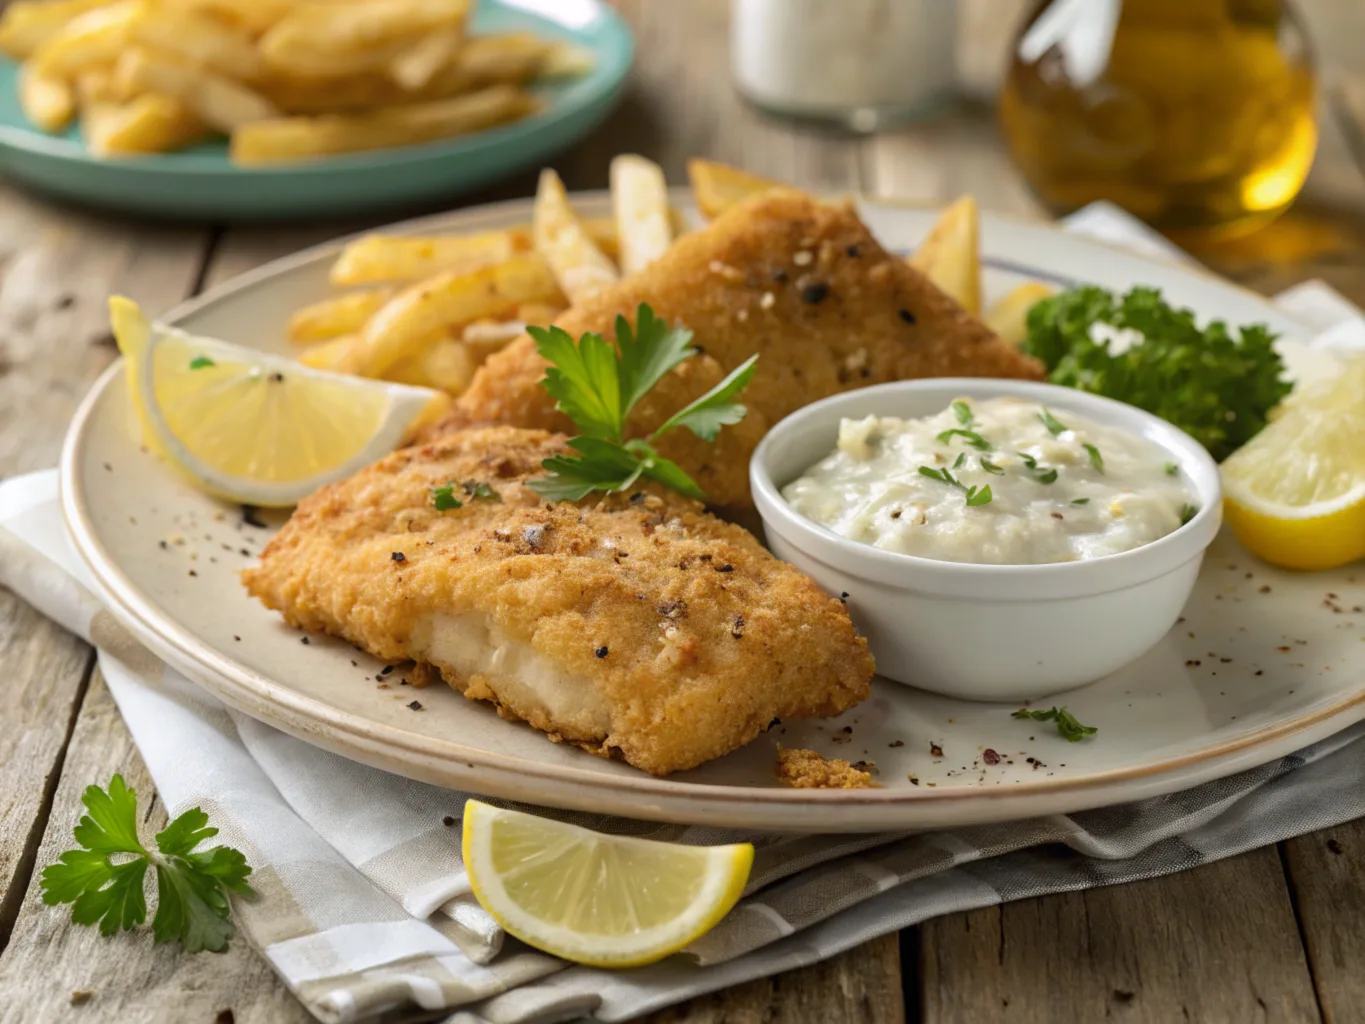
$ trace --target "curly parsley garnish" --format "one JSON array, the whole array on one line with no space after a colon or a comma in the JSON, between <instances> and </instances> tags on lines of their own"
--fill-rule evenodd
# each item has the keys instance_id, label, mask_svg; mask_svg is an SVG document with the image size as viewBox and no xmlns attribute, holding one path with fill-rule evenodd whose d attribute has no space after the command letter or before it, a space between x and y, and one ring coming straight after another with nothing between
<instances>
[{"instance_id":1,"label":"curly parsley garnish","mask_svg":"<svg viewBox=\"0 0 1365 1024\"><path fill-rule=\"evenodd\" d=\"M179 941L186 952L223 951L234 933L225 889L243 896L255 895L245 879L252 871L241 852L223 845L195 851L202 841L219 833L207 825L207 816L199 807L186 811L155 835L156 850L148 850L138 837L136 792L116 773L106 791L92 784L81 797L88 812L73 830L81 849L69 850L41 873L42 900L49 905L72 903L72 920L83 925L98 924L101 934L108 936L146 922L147 909L143 883L149 866L155 867L158 906L152 923L155 942Z\"/></svg>"},{"instance_id":2,"label":"curly parsley garnish","mask_svg":"<svg viewBox=\"0 0 1365 1024\"><path fill-rule=\"evenodd\" d=\"M1029 719L1040 722L1055 721L1059 734L1069 742L1077 742L1097 732L1097 728L1083 725L1064 707L1059 708L1055 706L1047 710L1039 710L1021 709L1012 713L1014 719Z\"/></svg>"},{"instance_id":3,"label":"curly parsley garnish","mask_svg":"<svg viewBox=\"0 0 1365 1024\"><path fill-rule=\"evenodd\" d=\"M1167 304L1158 289L1137 286L1121 297L1097 287L1082 285L1035 303L1027 315L1028 333L1022 349L1044 362L1050 381L1126 402L1159 416L1192 435L1220 462L1265 427L1268 413L1292 390L1283 377L1284 365L1273 344L1277 337L1264 325L1246 325L1235 331L1219 320L1197 327L1194 312ZM1141 335L1139 342L1114 352L1108 340L1091 333L1096 323Z\"/></svg>"},{"instance_id":4,"label":"curly parsley garnish","mask_svg":"<svg viewBox=\"0 0 1365 1024\"><path fill-rule=\"evenodd\" d=\"M541 463L550 474L528 485L545 499L577 500L594 491L614 492L629 489L642 475L689 497L701 500L705 494L680 466L658 454L653 443L670 431L683 426L705 441L714 442L722 427L739 422L748 411L734 399L752 379L757 355L745 361L714 388L676 413L645 439L624 437L630 411L667 373L698 352L691 347L692 331L660 320L646 303L638 307L634 329L622 315L615 318L615 348L599 334L587 332L577 342L561 328L528 327L540 355L551 363L541 384L581 432L567 443L578 454L553 456Z\"/></svg>"},{"instance_id":5,"label":"curly parsley garnish","mask_svg":"<svg viewBox=\"0 0 1365 1024\"><path fill-rule=\"evenodd\" d=\"M455 484L452 483L431 488L432 502L436 510L442 512L461 508L464 503L454 496Z\"/></svg>"}]
</instances>

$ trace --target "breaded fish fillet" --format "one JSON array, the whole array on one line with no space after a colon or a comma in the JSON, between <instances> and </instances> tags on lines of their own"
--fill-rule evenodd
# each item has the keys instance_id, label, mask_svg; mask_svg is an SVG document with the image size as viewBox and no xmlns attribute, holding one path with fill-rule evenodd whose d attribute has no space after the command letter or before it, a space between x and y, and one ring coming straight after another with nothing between
<instances>
[{"instance_id":1,"label":"breaded fish fillet","mask_svg":"<svg viewBox=\"0 0 1365 1024\"><path fill-rule=\"evenodd\" d=\"M452 687L550 734L657 774L693 767L752 740L776 717L834 716L867 697L874 664L843 606L797 570L773 557L749 532L709 515L695 502L650 486L633 495L592 496L579 503L547 503L525 485L547 456L563 451L564 437L537 431L497 427L452 433L431 444L405 449L305 500L244 579L249 591L295 626L334 634L385 660L411 659L434 666ZM438 512L431 489L453 482L462 507Z\"/></svg>"},{"instance_id":2,"label":"breaded fish fillet","mask_svg":"<svg viewBox=\"0 0 1365 1024\"><path fill-rule=\"evenodd\" d=\"M881 247L849 204L829 205L797 191L764 194L727 212L701 231L682 237L655 263L564 313L556 322L575 337L594 330L609 338L618 313L633 321L639 303L648 303L660 317L689 326L703 354L680 365L641 402L631 417L632 433L645 434L714 385L749 356L760 354L754 379L741 397L749 414L710 444L685 431L673 431L659 446L661 453L679 463L703 488L711 505L738 510L749 506L748 463L756 444L779 419L814 401L845 390L900 379L939 376L976 376L1042 379L1042 365L1015 350L960 307L917 270ZM573 429L540 384L546 365L529 337L521 337L487 360L441 430L486 422L565 431Z\"/></svg>"}]
</instances>

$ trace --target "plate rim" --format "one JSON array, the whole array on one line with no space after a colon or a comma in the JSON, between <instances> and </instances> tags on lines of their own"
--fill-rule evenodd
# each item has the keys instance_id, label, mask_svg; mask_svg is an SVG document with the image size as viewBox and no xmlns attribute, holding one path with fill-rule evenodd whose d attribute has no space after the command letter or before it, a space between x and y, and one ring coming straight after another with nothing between
<instances>
[{"instance_id":1,"label":"plate rim","mask_svg":"<svg viewBox=\"0 0 1365 1024\"><path fill-rule=\"evenodd\" d=\"M534 762L387 725L302 694L241 664L172 621L131 581L100 543L79 478L88 425L108 390L123 373L120 357L101 374L79 404L64 439L59 468L59 502L74 549L105 599L133 631L152 637L204 671L195 677L215 695L266 723L319 746L311 731L292 726L295 718L382 749L469 765L552 783L577 785L623 797L726 804L831 807L865 810L1008 801L1064 796L1177 773L1207 763L1218 777L1246 768L1237 757L1340 718L1342 729L1365 717L1365 680L1340 698L1318 709L1162 760L1099 771L1081 777L1049 778L1020 782L1006 790L968 786L927 789L806 790L685 782L647 775L611 775L582 768ZM379 231L403 234L445 222L508 221L529 213L531 200L522 198L427 215L344 236L268 262L175 306L161 318L174 324L269 279L338 252L349 239ZM1293 322L1259 294L1209 273L1159 261L1092 239L1078 237L1047 223L983 212L983 228L995 219L1172 272L1200 277L1255 300L1272 320ZM575 192L571 198L585 206L608 200L608 192ZM935 207L897 206L881 197L859 196L866 205L929 211ZM285 719L263 715L269 707L288 713ZM1233 763L1221 772L1220 760ZM674 200L687 192L673 189Z\"/></svg>"}]
</instances>

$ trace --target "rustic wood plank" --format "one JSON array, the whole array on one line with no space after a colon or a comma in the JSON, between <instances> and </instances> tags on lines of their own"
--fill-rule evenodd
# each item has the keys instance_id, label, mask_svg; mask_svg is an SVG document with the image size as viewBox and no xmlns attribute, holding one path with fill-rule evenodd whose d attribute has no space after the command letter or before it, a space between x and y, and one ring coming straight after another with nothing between
<instances>
[{"instance_id":1,"label":"rustic wood plank","mask_svg":"<svg viewBox=\"0 0 1365 1024\"><path fill-rule=\"evenodd\" d=\"M640 1019L642 1024L774 1024L781 1022L856 1022L860 1024L900 1024L906 1017L899 977L899 947L896 935L889 935L855 948L820 964L743 984Z\"/></svg>"},{"instance_id":2,"label":"rustic wood plank","mask_svg":"<svg viewBox=\"0 0 1365 1024\"><path fill-rule=\"evenodd\" d=\"M149 927L113 938L102 938L95 929L71 924L69 907L45 907L34 884L25 897L10 946L0 958L0 1024L23 1024L76 1018L130 1024L166 1024L183 1021L235 1020L236 1024L303 1024L313 1019L275 977L266 964L245 942L235 941L223 955L186 956L175 947L154 945ZM82 814L79 797L88 784L107 785L113 773L120 773L139 793L144 829L158 831L168 820L161 802L153 800L154 787L102 679L96 671L77 721L46 833L38 852L38 865L47 865L74 844L71 830ZM73 1009L73 993L90 993L79 1011Z\"/></svg>"},{"instance_id":3,"label":"rustic wood plank","mask_svg":"<svg viewBox=\"0 0 1365 1024\"><path fill-rule=\"evenodd\" d=\"M105 217L46 204L7 187L0 187L0 366L0 477L54 465L71 414L91 381L115 355L107 331L106 299L111 292L126 293L156 310L171 304L192 289L207 235L203 230L129 226ZM89 653L85 645L7 593L0 593L0 669L6 684L0 691L0 930L0 949L4 948L26 888L88 668Z\"/></svg>"},{"instance_id":4,"label":"rustic wood plank","mask_svg":"<svg viewBox=\"0 0 1365 1024\"><path fill-rule=\"evenodd\" d=\"M1365 819L1287 841L1282 845L1285 867L1323 1018L1329 1024L1343 1024L1358 1019L1365 1002L1365 972L1360 968L1365 959L1365 919L1358 910L1365 905Z\"/></svg>"},{"instance_id":5,"label":"rustic wood plank","mask_svg":"<svg viewBox=\"0 0 1365 1024\"><path fill-rule=\"evenodd\" d=\"M1272 847L1189 871L1145 882L1026 900L927 922L922 928L923 1020L928 1024L1006 1019L1019 1022L1073 1020L1318 1021L1318 1010L1277 853Z\"/></svg>"}]
</instances>

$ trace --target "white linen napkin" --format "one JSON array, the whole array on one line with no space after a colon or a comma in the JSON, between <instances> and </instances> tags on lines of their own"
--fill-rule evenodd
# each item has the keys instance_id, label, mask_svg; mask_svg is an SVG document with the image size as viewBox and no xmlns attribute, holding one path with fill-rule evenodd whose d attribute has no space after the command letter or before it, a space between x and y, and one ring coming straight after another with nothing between
<instances>
[{"instance_id":1,"label":"white linen napkin","mask_svg":"<svg viewBox=\"0 0 1365 1024\"><path fill-rule=\"evenodd\" d=\"M614 1022L738 982L816 962L862 942L937 915L1033 895L1143 878L1191 867L1365 814L1365 725L1353 727L1295 755L1173 797L1072 815L918 835L776 836L656 824L535 808L530 810L611 831L691 843L754 841L758 858L746 897L730 916L683 954L651 967L620 973L572 966L504 939L494 921L470 898L460 859L458 826L465 795L408 780L333 755L230 711L142 648L94 599L60 525L54 472L44 472L0 483L0 583L98 647L100 667L170 814L201 805L228 843L246 852L262 899L234 904L240 930L318 1020L340 1022L370 1019L398 1007L455 1012L450 1021L531 1024L581 1015ZM1328 345L1365 348L1365 327L1355 309L1324 285L1304 285L1283 296L1283 307ZM1113 241L1137 223L1120 212L1091 208L1078 215L1077 229Z\"/></svg>"}]
</instances>

